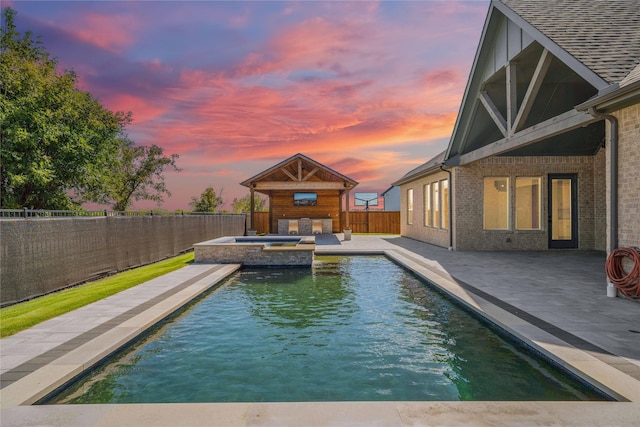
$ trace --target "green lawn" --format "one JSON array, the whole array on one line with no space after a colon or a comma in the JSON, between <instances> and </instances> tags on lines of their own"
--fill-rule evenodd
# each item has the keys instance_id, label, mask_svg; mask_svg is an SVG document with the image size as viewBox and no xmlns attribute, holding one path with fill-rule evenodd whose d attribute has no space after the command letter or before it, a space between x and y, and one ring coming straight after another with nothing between
<instances>
[{"instance_id":1,"label":"green lawn","mask_svg":"<svg viewBox=\"0 0 640 427\"><path fill-rule=\"evenodd\" d=\"M191 252L163 261L126 271L104 279L89 283L0 309L0 337L7 337L44 321L97 301L152 279L183 267L193 262L194 254Z\"/></svg>"}]
</instances>

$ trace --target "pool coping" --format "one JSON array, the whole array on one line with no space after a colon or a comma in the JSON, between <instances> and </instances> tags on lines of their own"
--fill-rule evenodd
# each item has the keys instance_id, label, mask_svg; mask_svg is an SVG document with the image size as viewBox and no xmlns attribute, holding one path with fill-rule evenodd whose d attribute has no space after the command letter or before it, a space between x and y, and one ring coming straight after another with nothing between
<instances>
[{"instance_id":1,"label":"pool coping","mask_svg":"<svg viewBox=\"0 0 640 427\"><path fill-rule=\"evenodd\" d=\"M458 301L515 336L580 377L594 384L613 396L631 402L357 402L200 404L86 405L29 406L72 378L101 360L221 281L240 267L236 264L207 264L211 268L173 286L175 290L162 297L156 295L154 303L140 304L143 309L119 323L111 319L104 331L98 332L85 342L0 390L3 425L37 425L53 419L76 420L71 423L54 425L139 425L142 419L146 425L171 425L166 421L181 414L183 420L194 420L201 415L211 425L349 425L358 424L374 425L439 425L437 419L467 420L466 425L482 425L497 416L506 417L518 415L520 423L535 425L553 414L553 424L570 425L595 425L630 424L640 416L640 382L600 358L573 346L549 332L497 305L457 281L435 262L402 248L395 249L349 250L317 250L318 255L333 254L353 255L382 254L428 281ZM214 414L220 424L212 424ZM511 424L500 418L500 424Z\"/></svg>"}]
</instances>

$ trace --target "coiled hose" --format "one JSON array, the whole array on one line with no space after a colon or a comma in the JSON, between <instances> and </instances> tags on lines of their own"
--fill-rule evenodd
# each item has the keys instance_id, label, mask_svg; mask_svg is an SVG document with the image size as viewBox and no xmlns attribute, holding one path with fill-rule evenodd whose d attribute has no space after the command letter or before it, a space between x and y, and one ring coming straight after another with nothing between
<instances>
[{"instance_id":1,"label":"coiled hose","mask_svg":"<svg viewBox=\"0 0 640 427\"><path fill-rule=\"evenodd\" d=\"M640 299L640 249L636 248L618 248L611 252L606 262L606 272L609 279L625 297L636 299ZM629 272L625 271L623 264L625 258L633 260L633 266Z\"/></svg>"}]
</instances>

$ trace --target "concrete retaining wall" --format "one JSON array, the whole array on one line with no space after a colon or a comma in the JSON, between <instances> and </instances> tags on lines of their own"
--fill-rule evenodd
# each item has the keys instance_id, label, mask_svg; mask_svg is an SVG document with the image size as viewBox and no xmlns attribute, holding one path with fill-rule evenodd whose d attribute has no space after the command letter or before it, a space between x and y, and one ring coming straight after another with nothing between
<instances>
[{"instance_id":1,"label":"concrete retaining wall","mask_svg":"<svg viewBox=\"0 0 640 427\"><path fill-rule=\"evenodd\" d=\"M111 272L120 271L166 258L192 248L194 243L227 235L236 236L245 234L245 215L222 214L222 215L72 218L0 220L1 234L0 283L0 304L4 305L42 295Z\"/></svg>"}]
</instances>

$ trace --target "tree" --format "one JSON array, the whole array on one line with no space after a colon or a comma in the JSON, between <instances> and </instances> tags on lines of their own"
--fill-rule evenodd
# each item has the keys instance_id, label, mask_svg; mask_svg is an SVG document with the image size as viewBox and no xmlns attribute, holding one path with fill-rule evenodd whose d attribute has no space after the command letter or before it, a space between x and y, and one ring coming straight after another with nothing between
<instances>
[{"instance_id":1,"label":"tree","mask_svg":"<svg viewBox=\"0 0 640 427\"><path fill-rule=\"evenodd\" d=\"M234 213L251 212L251 195L250 193L239 199L235 198L232 203L232 208ZM266 211L265 203L265 199L263 199L258 195L254 193L254 212Z\"/></svg>"},{"instance_id":2,"label":"tree","mask_svg":"<svg viewBox=\"0 0 640 427\"><path fill-rule=\"evenodd\" d=\"M216 209L223 204L223 199L217 195L215 191L212 187L207 187L204 191L200 196L200 199L197 199L193 196L190 205L194 212L216 212Z\"/></svg>"},{"instance_id":3,"label":"tree","mask_svg":"<svg viewBox=\"0 0 640 427\"><path fill-rule=\"evenodd\" d=\"M0 64L0 157L0 208L72 209L79 207L82 200L91 200L89 196L98 194L106 181L105 173L111 160L116 157L119 149L119 136L131 119L131 115L120 112L113 113L102 106L92 95L77 88L78 79L75 72L66 70L58 74L56 60L51 58L39 41L33 41L30 31L21 36L14 24L15 11L7 7L2 13Z\"/></svg>"},{"instance_id":4,"label":"tree","mask_svg":"<svg viewBox=\"0 0 640 427\"><path fill-rule=\"evenodd\" d=\"M166 157L162 148L155 145L147 146L138 146L127 138L121 138L118 157L112 162L107 179L106 190L102 195L98 194L91 198L111 204L113 209L117 211L123 211L128 209L134 200L154 200L159 206L163 201L163 195L172 196L165 184L163 173L166 168L171 168L177 171L181 170L176 166L175 161L179 156L175 154Z\"/></svg>"}]
</instances>

